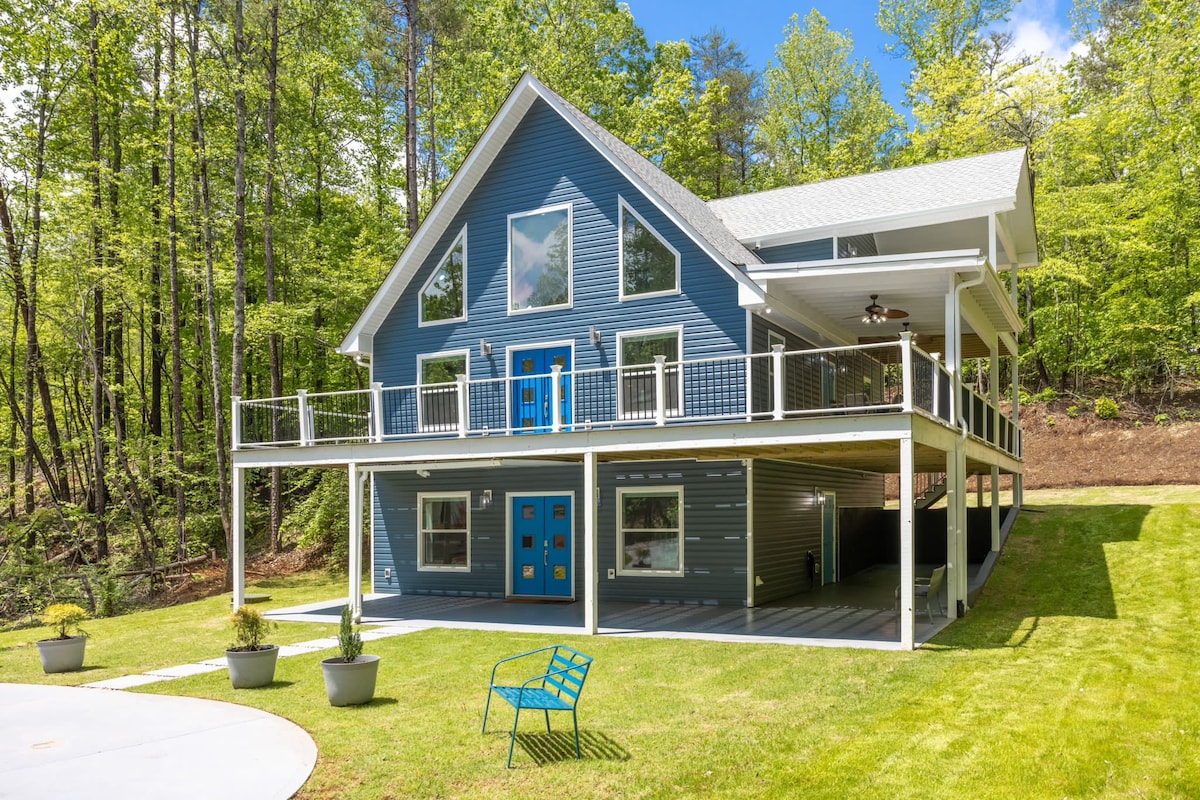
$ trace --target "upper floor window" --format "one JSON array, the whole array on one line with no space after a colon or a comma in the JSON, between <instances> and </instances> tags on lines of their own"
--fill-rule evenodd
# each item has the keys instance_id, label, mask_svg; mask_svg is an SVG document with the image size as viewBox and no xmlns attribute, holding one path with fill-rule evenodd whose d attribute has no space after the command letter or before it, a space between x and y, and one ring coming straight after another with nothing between
<instances>
[{"instance_id":1,"label":"upper floor window","mask_svg":"<svg viewBox=\"0 0 1200 800\"><path fill-rule=\"evenodd\" d=\"M466 285L466 232L465 227L422 289L420 301L420 324L427 324L462 320L466 318L465 307Z\"/></svg>"},{"instance_id":2,"label":"upper floor window","mask_svg":"<svg viewBox=\"0 0 1200 800\"><path fill-rule=\"evenodd\" d=\"M456 385L457 375L467 375L467 352L452 352L420 357L419 362L420 394L419 423L421 430L430 431L455 430L459 425L458 398Z\"/></svg>"},{"instance_id":3,"label":"upper floor window","mask_svg":"<svg viewBox=\"0 0 1200 800\"><path fill-rule=\"evenodd\" d=\"M618 347L620 374L619 412L623 418L651 419L656 415L658 398L655 366L655 356L664 356L664 411L669 415L678 415L680 407L682 373L679 363L681 356L681 331L677 329L618 334Z\"/></svg>"},{"instance_id":4,"label":"upper floor window","mask_svg":"<svg viewBox=\"0 0 1200 800\"><path fill-rule=\"evenodd\" d=\"M620 198L620 231L621 298L679 293L680 253L659 235L650 224Z\"/></svg>"},{"instance_id":5,"label":"upper floor window","mask_svg":"<svg viewBox=\"0 0 1200 800\"><path fill-rule=\"evenodd\" d=\"M515 313L570 306L572 299L572 217L570 204L509 216L509 309Z\"/></svg>"}]
</instances>

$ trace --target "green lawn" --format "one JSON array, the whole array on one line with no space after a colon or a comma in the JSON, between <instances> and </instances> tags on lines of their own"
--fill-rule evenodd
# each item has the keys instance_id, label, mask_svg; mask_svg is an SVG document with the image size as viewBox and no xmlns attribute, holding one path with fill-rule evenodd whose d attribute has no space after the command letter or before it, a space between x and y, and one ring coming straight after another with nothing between
<instances>
[{"instance_id":1,"label":"green lawn","mask_svg":"<svg viewBox=\"0 0 1200 800\"><path fill-rule=\"evenodd\" d=\"M597 657L579 708L586 759L569 758L569 715L556 719L556 734L548 737L531 714L512 770L504 769L511 710L503 704L493 710L495 731L481 737L479 727L490 663L502 656L550 642L542 636L432 630L367 644L367 650L384 656L376 702L360 709L332 709L326 703L317 655L280 660L276 683L268 689L233 691L222 672L146 687L147 691L231 700L279 713L311 731L320 749L318 765L301 798L509 797L1050 798L1200 798L1200 635L1200 487L1137 488L1033 492L986 592L972 612L920 651L905 653L599 637L567 637L567 642ZM91 623L101 670L85 674L88 681L117 670L115 656L130 652L134 631L146 634L141 663L188 660L202 642L223 645L225 602L208 601L197 614L159 612ZM14 634L0 635L0 680L80 682L36 675L36 654ZM342 594L340 581L322 587L309 581L294 599ZM307 639L318 626L284 625L276 641ZM108 623L126 644L104 652ZM166 646L173 625L195 640Z\"/></svg>"}]
</instances>

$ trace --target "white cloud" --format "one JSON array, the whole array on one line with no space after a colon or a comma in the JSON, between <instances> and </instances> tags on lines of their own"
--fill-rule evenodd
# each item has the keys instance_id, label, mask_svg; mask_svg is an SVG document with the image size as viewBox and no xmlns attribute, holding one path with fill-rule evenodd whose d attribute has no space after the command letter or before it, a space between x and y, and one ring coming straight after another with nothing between
<instances>
[{"instance_id":1,"label":"white cloud","mask_svg":"<svg viewBox=\"0 0 1200 800\"><path fill-rule=\"evenodd\" d=\"M1084 52L1086 46L1074 39L1069 23L1059 17L1057 6L1058 2L1043 0L1028 0L1018 4L1008 25L1008 31L1013 37L1013 44L1010 52L1014 58L1021 55L1045 58L1064 65L1071 55Z\"/></svg>"}]
</instances>

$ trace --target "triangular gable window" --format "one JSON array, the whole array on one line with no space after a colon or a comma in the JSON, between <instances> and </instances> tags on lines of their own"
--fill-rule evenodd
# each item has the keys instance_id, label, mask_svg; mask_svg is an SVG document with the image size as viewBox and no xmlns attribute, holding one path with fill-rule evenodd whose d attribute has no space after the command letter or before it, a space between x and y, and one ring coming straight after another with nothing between
<instances>
[{"instance_id":1,"label":"triangular gable window","mask_svg":"<svg viewBox=\"0 0 1200 800\"><path fill-rule=\"evenodd\" d=\"M466 232L465 227L422 289L420 300L420 324L429 324L465 320L466 270Z\"/></svg>"},{"instance_id":2,"label":"triangular gable window","mask_svg":"<svg viewBox=\"0 0 1200 800\"><path fill-rule=\"evenodd\" d=\"M678 293L680 289L679 281L680 253L664 240L650 224L628 205L623 199L619 199L620 210L621 290L621 299Z\"/></svg>"}]
</instances>

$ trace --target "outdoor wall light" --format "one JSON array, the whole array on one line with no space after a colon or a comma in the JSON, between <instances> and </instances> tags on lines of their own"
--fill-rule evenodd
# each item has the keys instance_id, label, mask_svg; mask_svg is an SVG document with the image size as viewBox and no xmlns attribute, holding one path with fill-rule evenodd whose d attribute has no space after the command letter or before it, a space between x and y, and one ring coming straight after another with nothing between
<instances>
[{"instance_id":1,"label":"outdoor wall light","mask_svg":"<svg viewBox=\"0 0 1200 800\"><path fill-rule=\"evenodd\" d=\"M422 478L427 478L430 476L430 472L424 469L420 469L416 471L417 475Z\"/></svg>"},{"instance_id":2,"label":"outdoor wall light","mask_svg":"<svg viewBox=\"0 0 1200 800\"><path fill-rule=\"evenodd\" d=\"M493 493L491 489L483 490L480 502L480 508L485 511L491 508L493 501Z\"/></svg>"},{"instance_id":3,"label":"outdoor wall light","mask_svg":"<svg viewBox=\"0 0 1200 800\"><path fill-rule=\"evenodd\" d=\"M492 344L485 339L481 339L479 344L481 356L486 357L491 357L492 353Z\"/></svg>"},{"instance_id":4,"label":"outdoor wall light","mask_svg":"<svg viewBox=\"0 0 1200 800\"><path fill-rule=\"evenodd\" d=\"M596 327L591 325L589 333L590 335L590 340L593 345L600 345L602 342L602 332Z\"/></svg>"}]
</instances>

